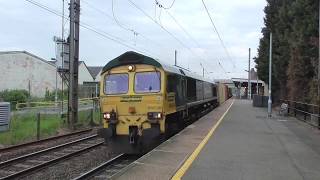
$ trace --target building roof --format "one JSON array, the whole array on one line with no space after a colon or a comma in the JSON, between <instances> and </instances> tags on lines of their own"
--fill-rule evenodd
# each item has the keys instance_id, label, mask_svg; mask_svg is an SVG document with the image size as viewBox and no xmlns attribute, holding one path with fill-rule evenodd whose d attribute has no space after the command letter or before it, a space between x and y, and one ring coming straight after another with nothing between
<instances>
[{"instance_id":1,"label":"building roof","mask_svg":"<svg viewBox=\"0 0 320 180\"><path fill-rule=\"evenodd\" d=\"M39 60L44 62L50 65L55 66L55 64L51 63L51 62L44 59L29 52L25 51L2 51L1 50L0 55L5 54L25 54L30 56L36 59L40 59Z\"/></svg>"},{"instance_id":2,"label":"building roof","mask_svg":"<svg viewBox=\"0 0 320 180\"><path fill-rule=\"evenodd\" d=\"M232 81L235 82L248 83L248 79L244 78L232 78ZM262 80L258 79L259 80L255 79L250 79L251 83L257 83L255 82L259 81L259 83L264 83Z\"/></svg>"},{"instance_id":3,"label":"building roof","mask_svg":"<svg viewBox=\"0 0 320 180\"><path fill-rule=\"evenodd\" d=\"M0 55L5 54L25 54L30 56L34 58L44 62L52 66L56 67L55 61L49 60L49 61L44 59L29 52L25 51L0 51ZM94 78L97 76L93 76L91 72L87 66L84 61L79 61L78 65L80 66L83 63L92 77Z\"/></svg>"},{"instance_id":4,"label":"building roof","mask_svg":"<svg viewBox=\"0 0 320 180\"><path fill-rule=\"evenodd\" d=\"M233 84L233 83L232 79L215 79L215 82L219 83L228 84Z\"/></svg>"},{"instance_id":5,"label":"building roof","mask_svg":"<svg viewBox=\"0 0 320 180\"><path fill-rule=\"evenodd\" d=\"M94 78L97 77L97 76L101 71L103 68L103 66L88 66L89 71Z\"/></svg>"},{"instance_id":6,"label":"building roof","mask_svg":"<svg viewBox=\"0 0 320 180\"><path fill-rule=\"evenodd\" d=\"M49 63L55 66L56 61L50 60L51 61L46 61Z\"/></svg>"}]
</instances>

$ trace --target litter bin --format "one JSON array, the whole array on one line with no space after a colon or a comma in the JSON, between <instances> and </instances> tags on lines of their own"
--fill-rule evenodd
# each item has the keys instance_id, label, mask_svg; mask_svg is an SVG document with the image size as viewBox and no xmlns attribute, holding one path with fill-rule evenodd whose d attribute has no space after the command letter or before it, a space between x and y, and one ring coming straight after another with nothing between
<instances>
[{"instance_id":1,"label":"litter bin","mask_svg":"<svg viewBox=\"0 0 320 180\"><path fill-rule=\"evenodd\" d=\"M268 103L267 105L268 100L268 96L253 95L253 107L267 107Z\"/></svg>"}]
</instances>

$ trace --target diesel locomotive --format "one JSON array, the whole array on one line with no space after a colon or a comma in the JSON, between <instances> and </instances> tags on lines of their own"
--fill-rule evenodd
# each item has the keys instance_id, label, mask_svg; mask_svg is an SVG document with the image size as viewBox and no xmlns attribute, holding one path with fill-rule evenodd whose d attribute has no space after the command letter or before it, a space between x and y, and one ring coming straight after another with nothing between
<instances>
[{"instance_id":1,"label":"diesel locomotive","mask_svg":"<svg viewBox=\"0 0 320 180\"><path fill-rule=\"evenodd\" d=\"M100 105L103 118L103 128L99 130L99 134L114 151L128 153L138 153L146 151L159 141L159 138L169 136L174 129L181 126L189 120L198 116L204 109L217 107L219 103L218 96L218 86L213 82L179 67L167 65L150 57L135 52L129 51L112 60L106 64L101 73L100 96ZM223 97L229 97L225 93Z\"/></svg>"}]
</instances>

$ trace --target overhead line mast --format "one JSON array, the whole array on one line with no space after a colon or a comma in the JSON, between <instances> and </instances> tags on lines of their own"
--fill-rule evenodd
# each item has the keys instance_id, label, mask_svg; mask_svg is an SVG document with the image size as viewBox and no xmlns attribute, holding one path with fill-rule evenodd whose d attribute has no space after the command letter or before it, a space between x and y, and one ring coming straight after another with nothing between
<instances>
[{"instance_id":1,"label":"overhead line mast","mask_svg":"<svg viewBox=\"0 0 320 180\"><path fill-rule=\"evenodd\" d=\"M70 0L70 33L69 37L70 43L70 49L69 60L70 58L69 68L70 72L69 73L69 94L68 117L71 123L71 128L73 129L75 128L75 124L78 120L78 75L79 53L79 35L80 13L80 0Z\"/></svg>"}]
</instances>

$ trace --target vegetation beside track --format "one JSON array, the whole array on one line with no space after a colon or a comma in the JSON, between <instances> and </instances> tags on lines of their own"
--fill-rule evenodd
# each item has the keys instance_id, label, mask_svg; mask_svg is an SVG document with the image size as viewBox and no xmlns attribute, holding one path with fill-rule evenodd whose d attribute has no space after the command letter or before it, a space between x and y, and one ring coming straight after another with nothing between
<instances>
[{"instance_id":1,"label":"vegetation beside track","mask_svg":"<svg viewBox=\"0 0 320 180\"><path fill-rule=\"evenodd\" d=\"M35 140L36 138L37 132L36 134L37 129L36 114L32 113L22 114L15 114L11 116L10 130L5 132L0 133L0 144L10 145L25 142L23 141ZM46 115L42 117L41 118L40 125L40 131L41 137L47 137L56 134L58 129L61 127L60 124L58 115Z\"/></svg>"},{"instance_id":2,"label":"vegetation beside track","mask_svg":"<svg viewBox=\"0 0 320 180\"><path fill-rule=\"evenodd\" d=\"M37 138L37 114L34 110L26 113L13 113L11 117L10 130L5 132L0 132L0 145L14 145L38 139ZM67 124L64 119L60 119L60 114L45 114L41 113L40 116L40 138L42 139L51 136L57 135L67 129ZM85 110L79 112L79 120L77 126L78 128L87 127L91 125L91 110ZM100 111L94 111L92 117L93 125L100 125Z\"/></svg>"}]
</instances>

